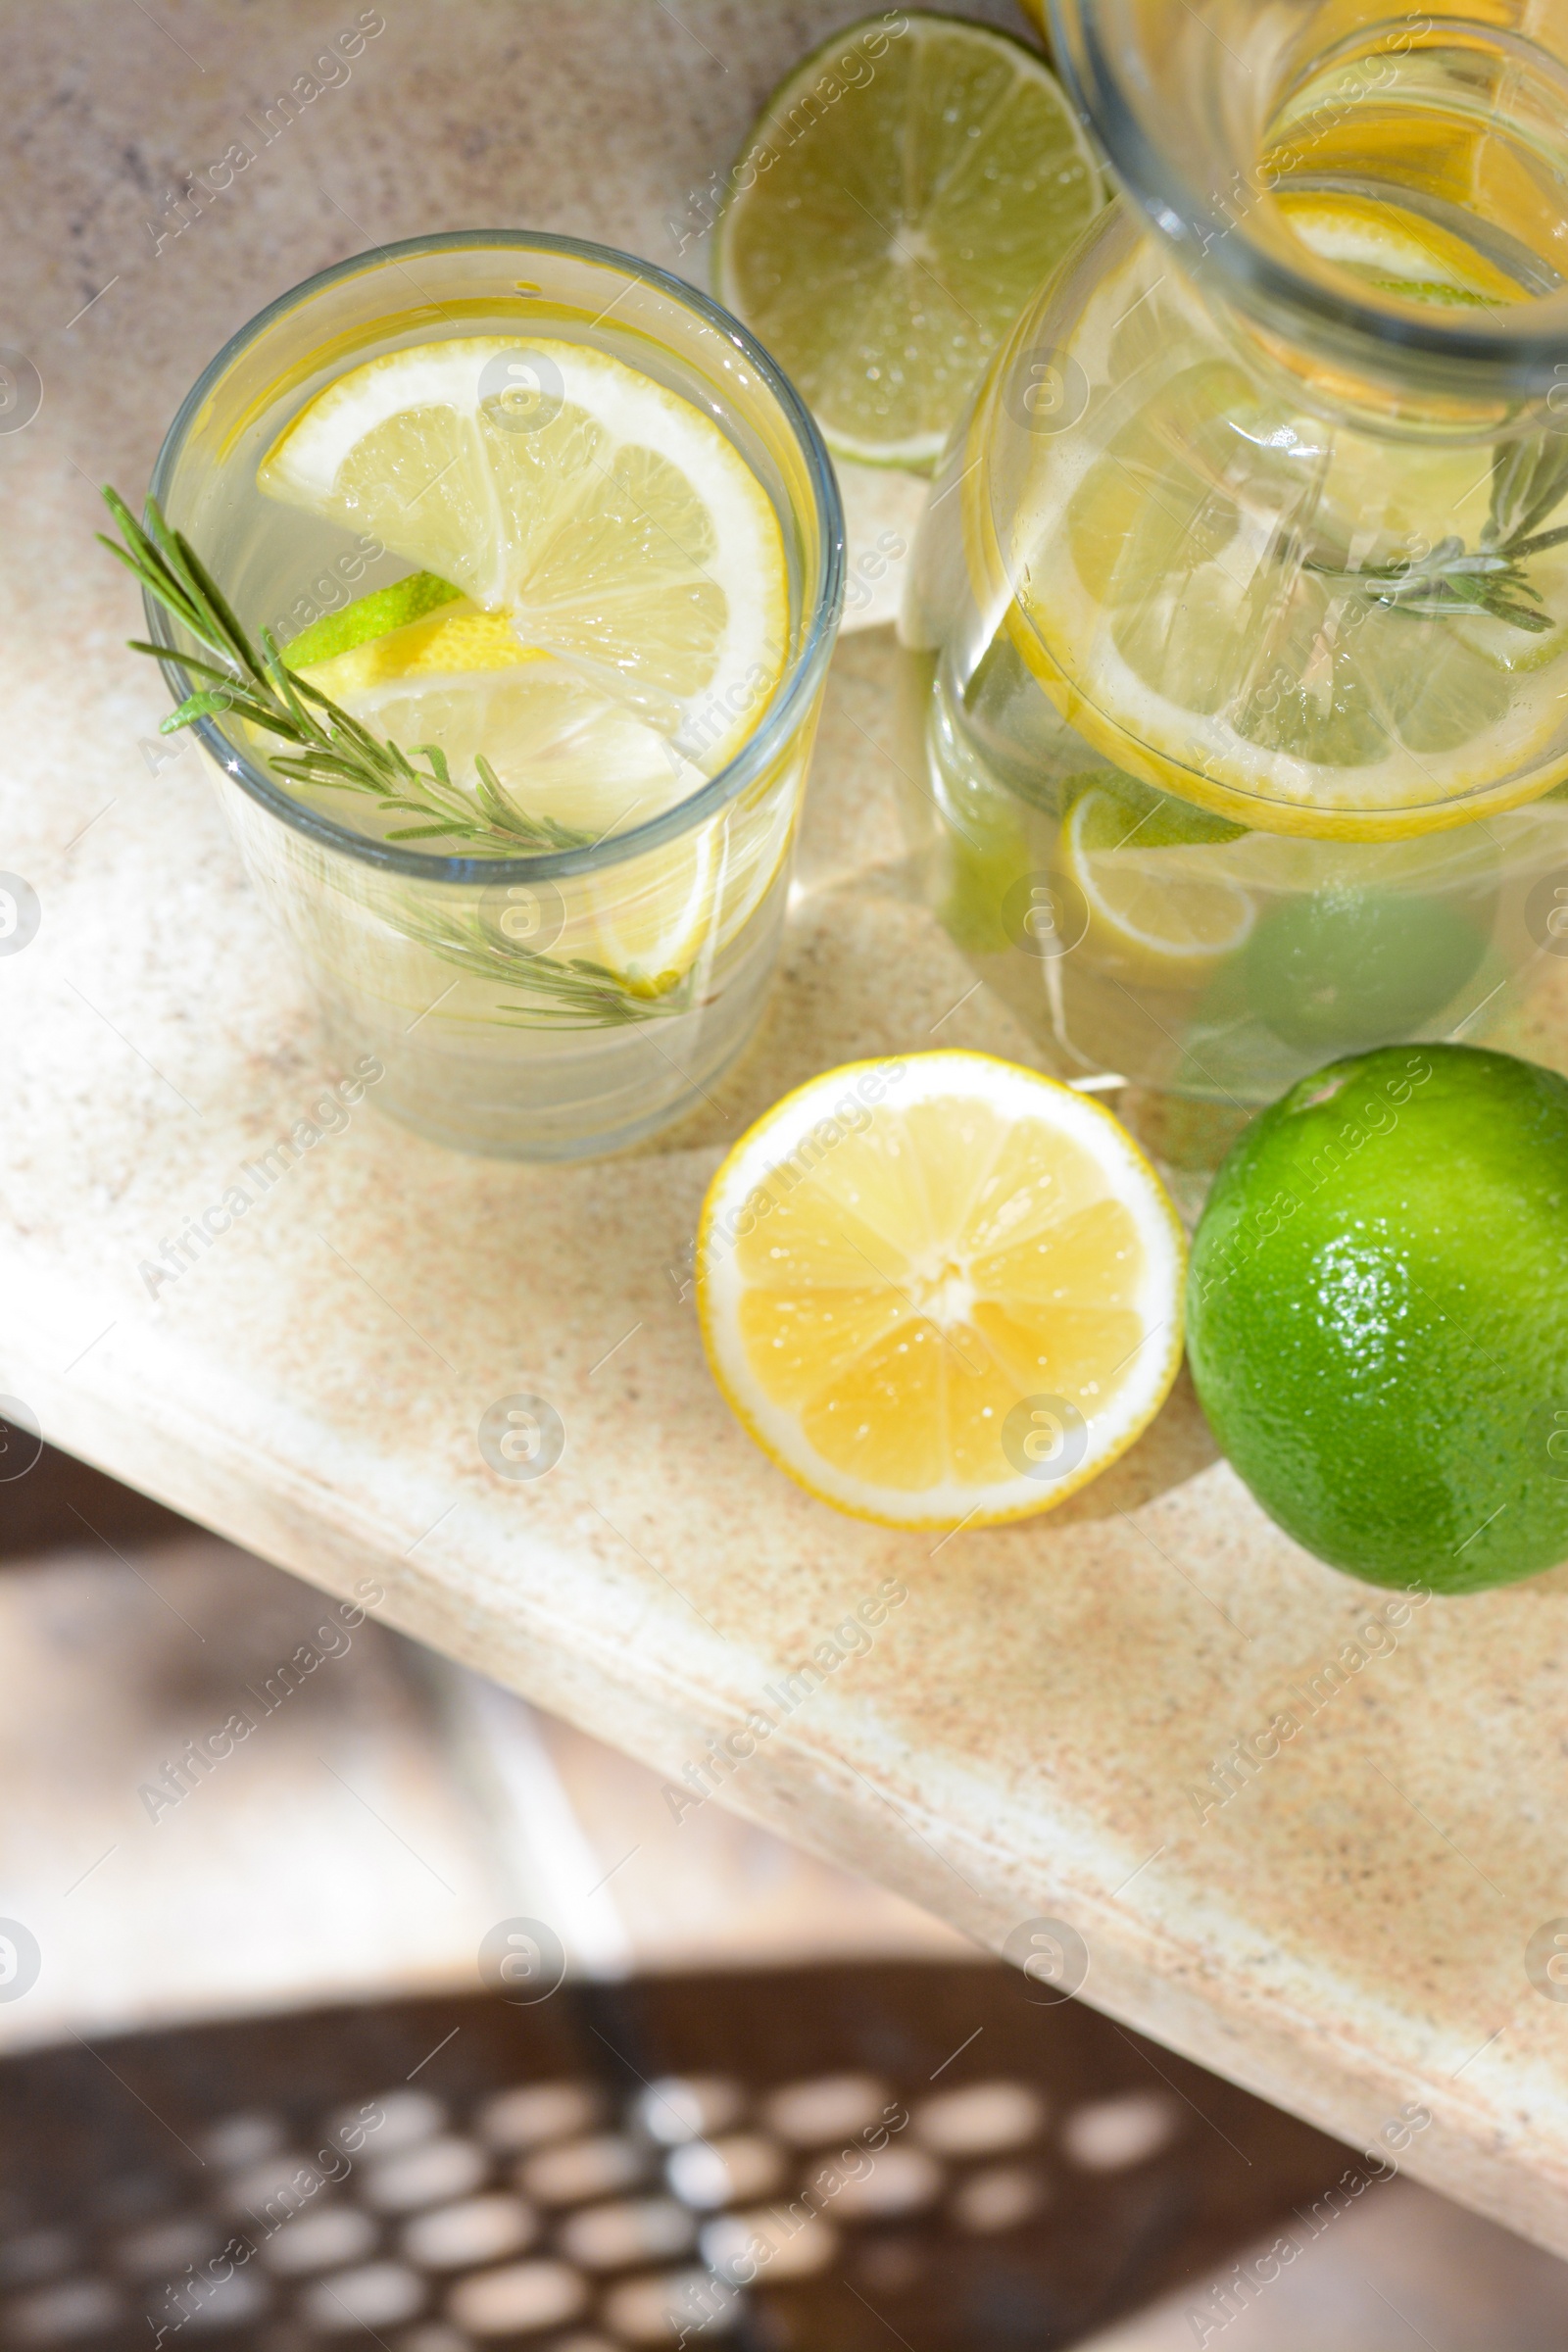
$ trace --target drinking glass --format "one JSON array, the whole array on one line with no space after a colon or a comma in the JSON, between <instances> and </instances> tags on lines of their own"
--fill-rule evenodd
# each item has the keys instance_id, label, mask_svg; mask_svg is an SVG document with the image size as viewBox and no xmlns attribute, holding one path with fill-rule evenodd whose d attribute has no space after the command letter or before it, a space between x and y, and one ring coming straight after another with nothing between
<instances>
[{"instance_id":1,"label":"drinking glass","mask_svg":"<svg viewBox=\"0 0 1568 2352\"><path fill-rule=\"evenodd\" d=\"M269 306L220 352L182 404L158 459L151 489L171 523L188 537L254 639L266 625L281 639L409 568L346 527L269 500L256 487L257 465L293 417L345 370L401 347L457 337L543 335L597 347L692 403L716 423L766 493L780 526L788 572L788 635L773 686L740 749L677 806L585 847L517 856L458 855L372 837L349 827L279 778L245 729L208 716L195 727L252 877L300 957L333 1050L347 1061L371 1053L385 1068L372 1099L416 1130L458 1149L504 1156L561 1158L612 1152L667 1124L699 1098L754 1031L777 956L798 813L843 591L843 524L833 471L811 418L787 379L740 323L701 293L647 262L574 239L506 231L425 237L368 252L318 274ZM602 940L619 930L657 933L672 905L685 919L682 968L629 983L604 966ZM151 601L147 620L176 697L190 692L181 630ZM715 742L749 711L709 713Z\"/></svg>"}]
</instances>

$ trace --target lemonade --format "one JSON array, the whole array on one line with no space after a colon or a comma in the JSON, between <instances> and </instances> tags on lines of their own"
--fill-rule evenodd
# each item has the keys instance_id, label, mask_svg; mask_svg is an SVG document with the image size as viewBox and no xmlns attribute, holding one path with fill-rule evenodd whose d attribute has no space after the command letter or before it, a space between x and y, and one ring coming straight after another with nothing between
<instances>
[{"instance_id":1,"label":"lemonade","mask_svg":"<svg viewBox=\"0 0 1568 2352\"><path fill-rule=\"evenodd\" d=\"M1277 23L1218 0L1177 19L1135 14L1108 43L1102 7L1062 6L1056 51L1141 210L1123 199L1100 218L1014 330L944 458L906 610L905 770L931 900L957 943L1069 1070L1111 1072L1148 1087L1234 1105L1261 1103L1332 1055L1401 1038L1482 1037L1511 1015L1556 942L1541 914L1541 886L1568 858L1568 338L1555 298L1568 246L1559 59L1484 22L1386 21L1311 7Z\"/></svg>"},{"instance_id":2,"label":"lemonade","mask_svg":"<svg viewBox=\"0 0 1568 2352\"><path fill-rule=\"evenodd\" d=\"M154 628L214 763L249 867L299 951L338 1050L374 1051L386 1066L383 1104L439 1141L505 1155L566 1156L613 1149L665 1122L697 1098L754 1028L774 961L800 802L841 588L842 533L831 470L810 419L767 357L714 306L651 267L570 241L498 234L437 238L358 258L296 290L240 333L185 402L154 475L174 570L204 565L216 630L153 605Z\"/></svg>"}]
</instances>

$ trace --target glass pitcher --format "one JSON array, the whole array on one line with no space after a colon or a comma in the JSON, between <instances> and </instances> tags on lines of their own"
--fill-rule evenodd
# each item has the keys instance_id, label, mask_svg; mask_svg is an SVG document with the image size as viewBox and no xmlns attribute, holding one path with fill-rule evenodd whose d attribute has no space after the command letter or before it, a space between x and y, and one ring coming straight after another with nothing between
<instances>
[{"instance_id":1,"label":"glass pitcher","mask_svg":"<svg viewBox=\"0 0 1568 2352\"><path fill-rule=\"evenodd\" d=\"M1053 0L1056 57L1121 185L999 353L938 472L903 621L906 796L929 898L973 967L1011 1004L1063 1071L1141 1088L1151 1140L1170 1159L1177 1130L1222 1131L1340 1054L1405 1039L1518 1040L1527 1001L1568 945L1568 11L1553 0L1481 0L1443 19L1311 0Z\"/></svg>"}]
</instances>

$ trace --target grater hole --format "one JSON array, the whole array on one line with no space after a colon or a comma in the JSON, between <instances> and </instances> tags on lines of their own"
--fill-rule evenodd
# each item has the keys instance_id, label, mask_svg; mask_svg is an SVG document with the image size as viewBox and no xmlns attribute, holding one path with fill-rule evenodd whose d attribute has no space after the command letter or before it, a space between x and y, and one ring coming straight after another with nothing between
<instances>
[{"instance_id":1,"label":"grater hole","mask_svg":"<svg viewBox=\"0 0 1568 2352\"><path fill-rule=\"evenodd\" d=\"M242 2112L223 2118L202 2134L197 2144L206 2163L226 2170L246 2169L275 2155L285 2145L286 2132L280 2117L263 2112Z\"/></svg>"},{"instance_id":2,"label":"grater hole","mask_svg":"<svg viewBox=\"0 0 1568 2352\"><path fill-rule=\"evenodd\" d=\"M836 2219L887 2218L911 2213L929 2206L941 2192L945 2177L942 2167L923 2149L889 2145L872 2158L859 2150L848 2151L818 2168L812 2179L831 2205Z\"/></svg>"},{"instance_id":3,"label":"grater hole","mask_svg":"<svg viewBox=\"0 0 1568 2352\"><path fill-rule=\"evenodd\" d=\"M1067 2117L1061 2136L1067 2156L1082 2170L1103 2173L1124 2170L1146 2162L1171 2142L1182 2121L1172 2102L1158 2093L1139 2092L1082 2106Z\"/></svg>"},{"instance_id":4,"label":"grater hole","mask_svg":"<svg viewBox=\"0 0 1568 2352\"><path fill-rule=\"evenodd\" d=\"M43 2289L9 2306L4 2313L4 2331L0 2338L9 2345L24 2346L66 2343L112 2327L121 2317L120 2299L109 2283L89 2278L68 2281Z\"/></svg>"},{"instance_id":5,"label":"grater hole","mask_svg":"<svg viewBox=\"0 0 1568 2352\"><path fill-rule=\"evenodd\" d=\"M789 2209L763 2208L717 2217L704 2226L699 2242L703 2258L715 2273L743 2286L755 2280L761 2284L805 2278L819 2274L832 2260L839 2247L839 2234L821 2215L811 2214L796 2223Z\"/></svg>"},{"instance_id":6,"label":"grater hole","mask_svg":"<svg viewBox=\"0 0 1568 2352\"><path fill-rule=\"evenodd\" d=\"M674 2149L666 2161L665 2172L672 2190L687 2204L706 2212L767 2195L783 2180L785 2167L781 2150L773 2140L750 2133L730 2135L716 2140L696 2139Z\"/></svg>"},{"instance_id":7,"label":"grater hole","mask_svg":"<svg viewBox=\"0 0 1568 2352\"><path fill-rule=\"evenodd\" d=\"M472 2339L457 2329L443 2323L437 2322L420 2326L396 2339L394 2352L472 2352Z\"/></svg>"},{"instance_id":8,"label":"grater hole","mask_svg":"<svg viewBox=\"0 0 1568 2352\"><path fill-rule=\"evenodd\" d=\"M122 2237L113 2250L117 2268L137 2278L160 2278L205 2260L218 2249L219 2239L210 2220L197 2216L184 2216L145 2226Z\"/></svg>"},{"instance_id":9,"label":"grater hole","mask_svg":"<svg viewBox=\"0 0 1568 2352\"><path fill-rule=\"evenodd\" d=\"M1046 2104L1037 2092L1023 2083L1002 2081L952 2089L918 2103L910 2120L917 2137L929 2148L944 2156L961 2157L991 2154L1021 2146L1039 2135L1046 2122Z\"/></svg>"},{"instance_id":10,"label":"grater hole","mask_svg":"<svg viewBox=\"0 0 1568 2352\"><path fill-rule=\"evenodd\" d=\"M269 2306L271 2292L266 2280L248 2269L235 2269L220 2280L205 2277L173 2290L178 2311L187 2315L174 2321L182 2333L199 2334L244 2325L260 2316Z\"/></svg>"},{"instance_id":11,"label":"grater hole","mask_svg":"<svg viewBox=\"0 0 1568 2352\"><path fill-rule=\"evenodd\" d=\"M360 2210L343 2204L318 2212L295 2216L262 2247L262 2258L270 2270L283 2277L293 2277L362 2262L374 2246L377 2234L376 2226Z\"/></svg>"},{"instance_id":12,"label":"grater hole","mask_svg":"<svg viewBox=\"0 0 1568 2352\"><path fill-rule=\"evenodd\" d=\"M588 2271L625 2270L689 2252L697 2230L691 2216L670 2198L651 2197L583 2207L566 2217L558 2230L562 2252Z\"/></svg>"},{"instance_id":13,"label":"grater hole","mask_svg":"<svg viewBox=\"0 0 1568 2352\"><path fill-rule=\"evenodd\" d=\"M846 2073L808 2079L781 2087L764 2102L761 2117L770 2130L795 2146L809 2148L850 2137L882 2120L894 2103L887 2084L868 2075Z\"/></svg>"},{"instance_id":14,"label":"grater hole","mask_svg":"<svg viewBox=\"0 0 1568 2352\"><path fill-rule=\"evenodd\" d=\"M646 2178L648 2167L644 2153L624 2134L606 2132L548 2148L525 2160L517 2172L517 2183L525 2194L548 2206L575 2204L636 2186Z\"/></svg>"},{"instance_id":15,"label":"grater hole","mask_svg":"<svg viewBox=\"0 0 1568 2352\"><path fill-rule=\"evenodd\" d=\"M422 2269L445 2271L470 2268L514 2254L532 2242L538 2231L537 2215L519 2199L503 2191L435 2208L409 2221L402 2234L402 2251L405 2259Z\"/></svg>"},{"instance_id":16,"label":"grater hole","mask_svg":"<svg viewBox=\"0 0 1568 2352\"><path fill-rule=\"evenodd\" d=\"M1044 2177L1029 2167L998 2165L977 2171L961 2183L952 2199L952 2213L956 2226L973 2234L992 2234L1011 2230L1038 2213L1048 2201L1049 2189Z\"/></svg>"},{"instance_id":17,"label":"grater hole","mask_svg":"<svg viewBox=\"0 0 1568 2352\"><path fill-rule=\"evenodd\" d=\"M447 2315L459 2327L477 2336L522 2334L564 2324L579 2316L587 2299L585 2283L576 2270L559 2261L541 2260L477 2274L455 2284L448 2297Z\"/></svg>"},{"instance_id":18,"label":"grater hole","mask_svg":"<svg viewBox=\"0 0 1568 2352\"><path fill-rule=\"evenodd\" d=\"M602 2306L602 2318L612 2332L637 2345L690 2341L700 2330L705 2337L722 2335L732 2322L740 2298L733 2285L699 2268L627 2279L609 2290Z\"/></svg>"},{"instance_id":19,"label":"grater hole","mask_svg":"<svg viewBox=\"0 0 1568 2352\"><path fill-rule=\"evenodd\" d=\"M341 2108L328 2119L325 2132L352 2152L371 2141L378 2159L406 2150L442 2132L448 2121L447 2111L442 2102L429 2093L401 2087L384 2092L361 2105Z\"/></svg>"},{"instance_id":20,"label":"grater hole","mask_svg":"<svg viewBox=\"0 0 1568 2352\"><path fill-rule=\"evenodd\" d=\"M382 2212L394 2215L466 2196L487 2179L490 2168L488 2156L475 2142L451 2136L422 2141L399 2154L381 2157L367 2167L362 2192L366 2202Z\"/></svg>"},{"instance_id":21,"label":"grater hole","mask_svg":"<svg viewBox=\"0 0 1568 2352\"><path fill-rule=\"evenodd\" d=\"M718 2076L689 2077L668 2076L649 2084L636 2102L636 2119L650 2137L662 2145L672 2147L724 2130L744 2113L745 2099L741 2086L730 2078Z\"/></svg>"},{"instance_id":22,"label":"grater hole","mask_svg":"<svg viewBox=\"0 0 1568 2352\"><path fill-rule=\"evenodd\" d=\"M231 2176L220 2202L228 2212L247 2215L265 2230L274 2231L282 2227L327 2184L327 2178L312 2160L297 2152L285 2152L269 2158Z\"/></svg>"},{"instance_id":23,"label":"grater hole","mask_svg":"<svg viewBox=\"0 0 1568 2352\"><path fill-rule=\"evenodd\" d=\"M427 2298L424 2284L414 2272L397 2263L381 2262L332 2274L314 2282L301 2296L298 2308L307 2325L323 2333L362 2332L399 2324L416 2316Z\"/></svg>"},{"instance_id":24,"label":"grater hole","mask_svg":"<svg viewBox=\"0 0 1568 2352\"><path fill-rule=\"evenodd\" d=\"M501 2154L520 2154L553 2141L583 2136L604 2120L604 2101L588 2086L571 2082L517 2086L485 2100L475 2119L475 2129L488 2145Z\"/></svg>"}]
</instances>

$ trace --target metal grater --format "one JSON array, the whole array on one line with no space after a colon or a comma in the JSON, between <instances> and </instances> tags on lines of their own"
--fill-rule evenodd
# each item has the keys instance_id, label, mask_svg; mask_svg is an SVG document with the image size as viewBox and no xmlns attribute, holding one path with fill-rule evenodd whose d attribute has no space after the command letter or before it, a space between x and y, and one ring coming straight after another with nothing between
<instances>
[{"instance_id":1,"label":"metal grater","mask_svg":"<svg viewBox=\"0 0 1568 2352\"><path fill-rule=\"evenodd\" d=\"M235 2352L608 2352L710 2343L732 2352L862 2352L898 2336L914 2352L994 2352L1070 2344L1215 2262L1344 2167L1336 2144L1071 2001L1040 2004L1011 1970L912 1963L569 1985L530 2006L483 1996L338 2010L71 2045L0 2064L0 2343L6 2352L143 2352L159 2345Z\"/></svg>"}]
</instances>

